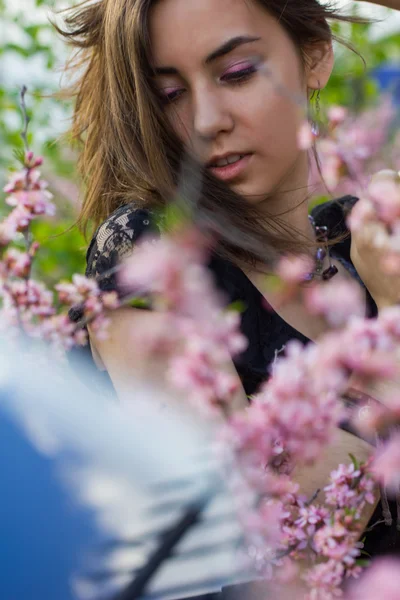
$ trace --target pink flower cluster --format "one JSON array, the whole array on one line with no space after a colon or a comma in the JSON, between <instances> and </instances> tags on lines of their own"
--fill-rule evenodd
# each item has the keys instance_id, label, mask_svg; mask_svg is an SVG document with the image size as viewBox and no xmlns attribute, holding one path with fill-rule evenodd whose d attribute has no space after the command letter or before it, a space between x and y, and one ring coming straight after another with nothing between
<instances>
[{"instance_id":1,"label":"pink flower cluster","mask_svg":"<svg viewBox=\"0 0 400 600\"><path fill-rule=\"evenodd\" d=\"M47 189L47 183L40 179L40 173L37 168L41 165L43 161L42 157L35 158L33 152L28 151L25 156L24 169L20 172L13 174L10 179L4 190L9 195L6 199L6 203L16 208L0 223L0 247L5 246L15 239L16 233L26 231L29 226L30 222L38 216L55 214L55 207L51 200L53 196Z\"/></svg>"},{"instance_id":2,"label":"pink flower cluster","mask_svg":"<svg viewBox=\"0 0 400 600\"><path fill-rule=\"evenodd\" d=\"M31 266L40 245L36 242L30 242L27 234L31 221L39 216L54 214L55 208L51 201L52 195L47 189L47 183L41 180L38 168L42 163L42 157L36 158L32 152L26 152L23 170L13 175L3 190L9 195L6 199L6 203L14 208L11 212L0 224L0 298L2 302L0 310L1 328L10 335L21 330L30 337L42 339L49 342L60 351L68 349L75 345L84 345L87 341L86 329L79 328L63 313L57 314L57 309L54 303L54 294L42 283L31 278ZM115 292L102 294L96 283L79 275L75 275L71 284L60 284L55 288L59 293L58 303L70 307L76 304L82 305L84 318L100 336L106 336L108 321L104 314L105 309L114 309L120 305ZM9 245L18 239L18 233L23 233L26 247L26 252Z\"/></svg>"},{"instance_id":3,"label":"pink flower cluster","mask_svg":"<svg viewBox=\"0 0 400 600\"><path fill-rule=\"evenodd\" d=\"M323 316L330 327L336 328L344 326L348 322L351 317L356 316L362 317L365 311L363 293L358 283L354 281L348 281L338 277L325 282L318 283L304 289L303 294L305 305L309 313L315 315Z\"/></svg>"},{"instance_id":4,"label":"pink flower cluster","mask_svg":"<svg viewBox=\"0 0 400 600\"><path fill-rule=\"evenodd\" d=\"M313 506L297 495L288 478L294 467L315 462L323 449L332 439L342 412L341 396L348 387L350 374L355 374L361 384L394 376L399 371L395 352L400 343L400 308L392 308L382 312L377 320L368 320L354 315L348 322L346 328L325 334L318 344L305 347L294 341L287 344L285 357L278 357L275 361L270 379L253 399L245 413L232 415L224 435L236 453L240 467L252 488L266 500L248 508L248 516L244 515L244 523L255 523L258 527L248 528L251 547L257 547L258 564L271 565L271 538L269 532L276 530L276 523L267 523L266 516L273 513L270 503L274 499L274 510L281 510L281 539L275 554L286 547L294 559L322 555L329 563L329 567L318 564L308 571L305 580L313 589L310 597L320 600L334 597L339 594L339 586L344 576L358 576L359 570L356 562L361 546L357 540L360 536L359 521L363 507L374 502L375 479L369 465L342 465L331 474L331 481L324 489L327 507ZM399 480L399 440L395 439L387 454L379 456L381 472L396 486ZM254 540L251 530L258 531Z\"/></svg>"},{"instance_id":5,"label":"pink flower cluster","mask_svg":"<svg viewBox=\"0 0 400 600\"><path fill-rule=\"evenodd\" d=\"M279 477L267 472L263 475L253 473L252 483L263 494L241 514L247 536L247 550L255 568L264 577L285 584L288 572L296 573L296 563L304 560L308 566L300 576L306 585L306 591L297 597L306 600L329 600L342 595L342 586L344 578L357 577L362 572L358 562L363 545L359 540L361 533L360 516L367 503L373 504L375 483L367 465L352 465L341 465L331 473L329 484L324 488L325 506L315 504L298 495L298 487L287 476ZM265 479L270 485L265 486Z\"/></svg>"},{"instance_id":6,"label":"pink flower cluster","mask_svg":"<svg viewBox=\"0 0 400 600\"><path fill-rule=\"evenodd\" d=\"M204 267L206 252L205 240L194 230L187 230L172 238L165 237L159 240L147 241L137 246L120 274L121 286L134 294L150 296L152 308L168 313L171 330L162 334L174 338L174 347L167 376L176 387L188 393L188 399L207 412L228 403L240 386L239 378L226 369L231 357L246 349L247 341L239 330L240 319L236 312L223 310L223 296L216 291L210 271ZM162 347L168 346L162 341Z\"/></svg>"},{"instance_id":7,"label":"pink flower cluster","mask_svg":"<svg viewBox=\"0 0 400 600\"><path fill-rule=\"evenodd\" d=\"M370 230L373 235L373 243L377 250L384 254L381 258L383 267L389 275L400 275L400 175L394 171L388 170L381 170L373 176L366 192L355 206L348 219L348 225L353 232L365 232ZM370 224L374 225L371 231Z\"/></svg>"},{"instance_id":8,"label":"pink flower cluster","mask_svg":"<svg viewBox=\"0 0 400 600\"><path fill-rule=\"evenodd\" d=\"M387 443L386 443L380 447L375 457L373 464L373 471L376 479L380 481L382 485L386 487L388 491L394 495L399 493L400 485L400 433L396 431L390 438Z\"/></svg>"},{"instance_id":9,"label":"pink flower cluster","mask_svg":"<svg viewBox=\"0 0 400 600\"><path fill-rule=\"evenodd\" d=\"M398 600L400 596L400 562L397 558L387 557L373 560L370 567L360 579L350 585L348 590L345 596L345 600L375 600L379 598L386 600Z\"/></svg>"},{"instance_id":10,"label":"pink flower cluster","mask_svg":"<svg viewBox=\"0 0 400 600\"><path fill-rule=\"evenodd\" d=\"M306 349L299 341L291 341L286 347L286 357L276 359L270 380L263 387L260 393L254 397L251 405L246 412L233 416L230 424L233 444L240 454L250 456L251 460L259 465L267 464L277 455L285 451L291 457L296 457L296 464L310 464L316 459L324 446L330 442L341 415L341 408L338 395L347 382L345 376L335 378L336 390L326 368L316 376L316 366L320 367L318 347L309 345Z\"/></svg>"},{"instance_id":11,"label":"pink flower cluster","mask_svg":"<svg viewBox=\"0 0 400 600\"><path fill-rule=\"evenodd\" d=\"M368 178L366 174L380 168L377 159L378 153L387 141L391 124L394 114L394 109L390 98L384 98L377 108L370 109L356 116L349 114L347 110L339 106L330 108L328 115L328 127L326 133L318 137L317 148L324 179L331 193L339 194L354 193L355 185L361 189L367 184ZM313 174L312 180L316 179Z\"/></svg>"},{"instance_id":12,"label":"pink flower cluster","mask_svg":"<svg viewBox=\"0 0 400 600\"><path fill-rule=\"evenodd\" d=\"M306 255L288 255L281 258L277 266L276 273L280 281L273 281L274 287L269 291L274 295L275 305L283 305L291 299L297 296L301 296L305 307L310 314L323 317L330 328L342 327L353 316L363 316L365 310L363 294L357 282L338 277L327 281L309 281L309 275L315 268L314 260Z\"/></svg>"}]
</instances>

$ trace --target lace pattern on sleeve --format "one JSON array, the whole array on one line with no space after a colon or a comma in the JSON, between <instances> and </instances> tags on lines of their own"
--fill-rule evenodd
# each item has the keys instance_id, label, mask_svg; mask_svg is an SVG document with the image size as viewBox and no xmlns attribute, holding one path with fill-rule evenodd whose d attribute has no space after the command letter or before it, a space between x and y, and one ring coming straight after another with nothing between
<instances>
[{"instance_id":1,"label":"lace pattern on sleeve","mask_svg":"<svg viewBox=\"0 0 400 600\"><path fill-rule=\"evenodd\" d=\"M135 244L144 233L157 231L154 225L151 212L147 210L135 208L131 205L126 205L116 210L97 230L88 249L86 258L87 264L85 276L96 279L101 290L106 291L118 291L115 272L112 272L122 259L130 255Z\"/></svg>"},{"instance_id":2,"label":"lace pattern on sleeve","mask_svg":"<svg viewBox=\"0 0 400 600\"><path fill-rule=\"evenodd\" d=\"M119 291L115 269L122 259L130 255L133 250L135 244L144 233L150 233L159 235L159 231L154 222L154 217L149 210L136 208L132 205L124 205L116 210L110 216L96 231L87 251L86 258L87 265L85 275L90 278L94 278L102 291ZM81 305L76 305L69 310L69 319L76 323L83 317L83 311Z\"/></svg>"}]
</instances>

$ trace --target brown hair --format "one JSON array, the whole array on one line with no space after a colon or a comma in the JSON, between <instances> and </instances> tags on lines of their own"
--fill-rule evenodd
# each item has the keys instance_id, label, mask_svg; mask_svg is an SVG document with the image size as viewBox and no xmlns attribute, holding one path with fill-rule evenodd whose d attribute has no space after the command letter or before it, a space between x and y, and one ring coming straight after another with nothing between
<instances>
[{"instance_id":1,"label":"brown hair","mask_svg":"<svg viewBox=\"0 0 400 600\"><path fill-rule=\"evenodd\" d=\"M185 177L182 176L183 147L165 118L152 78L148 26L149 10L154 0L86 0L71 8L63 10L65 30L52 23L57 30L76 51L65 69L78 76L73 84L57 96L76 98L71 130L67 132L80 149L78 167L85 185L85 196L77 224L86 235L89 222L96 228L120 205L132 202L141 207L161 208L174 197L178 185L182 187L186 202L194 208L193 215L199 225L217 232L219 255L239 263L261 261L269 265L282 251L298 251L310 244L302 245L281 217L267 217L260 215L260 210L203 169L185 161ZM318 41L337 39L332 34L327 19L351 22L366 22L360 19L339 14L333 7L320 5L317 0L255 0L278 19L290 36L299 52L303 62L307 59L307 46ZM195 180L200 189L196 195L190 189Z\"/></svg>"}]
</instances>

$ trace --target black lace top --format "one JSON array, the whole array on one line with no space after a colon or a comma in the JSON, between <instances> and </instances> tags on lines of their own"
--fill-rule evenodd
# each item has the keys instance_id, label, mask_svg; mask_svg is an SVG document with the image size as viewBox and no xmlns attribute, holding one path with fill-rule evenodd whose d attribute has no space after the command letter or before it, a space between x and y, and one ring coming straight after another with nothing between
<instances>
[{"instance_id":1,"label":"black lace top","mask_svg":"<svg viewBox=\"0 0 400 600\"><path fill-rule=\"evenodd\" d=\"M241 329L249 341L248 347L235 361L235 366L247 395L254 394L261 383L268 378L269 368L277 354L283 351L288 341L295 338L306 344L310 341L287 323L276 313L266 308L262 295L239 268L230 262L214 256L208 265L214 274L217 286L225 292L228 302L241 301L246 307L241 316ZM151 211L138 208L131 204L118 208L96 231L91 242L86 255L87 264L86 275L97 280L102 291L118 290L115 274L103 275L115 267L121 259L129 255L137 241L145 232L159 233ZM347 196L327 202L314 208L312 214L317 225L325 225L328 229L328 235L331 239L347 231L345 222L346 216L357 200L354 196ZM394 526L377 525L368 535L366 541L366 550L371 554L380 554L391 551L400 552L400 542ZM331 248L331 256L342 263L345 268L363 285L356 272L350 258L350 236ZM368 317L376 316L377 310L374 302L366 289ZM71 355L71 360L82 361L82 353L90 353L90 347L84 349L76 350ZM83 313L78 307L70 310L70 318L75 322L79 321ZM381 505L379 505L372 518L370 525L382 519ZM98 378L102 386L112 384L105 371ZM396 515L396 508L394 503L392 513ZM88 383L95 385L93 377Z\"/></svg>"}]
</instances>

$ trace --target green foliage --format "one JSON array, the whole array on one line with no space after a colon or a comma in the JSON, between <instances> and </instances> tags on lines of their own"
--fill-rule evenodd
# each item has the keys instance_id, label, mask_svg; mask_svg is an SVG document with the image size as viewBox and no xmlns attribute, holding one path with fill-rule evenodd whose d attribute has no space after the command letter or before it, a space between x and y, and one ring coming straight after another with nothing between
<instances>
[{"instance_id":1,"label":"green foliage","mask_svg":"<svg viewBox=\"0 0 400 600\"><path fill-rule=\"evenodd\" d=\"M335 66L328 85L323 91L322 102L325 107L334 104L344 105L352 110L357 111L372 105L378 96L378 87L372 76L373 71L383 63L400 61L400 48L396 34L390 35L382 39L371 41L372 24L352 24L334 23L332 27L333 32L338 38L350 43L356 52L340 45L335 46ZM356 17L358 13L357 6L354 4L353 13Z\"/></svg>"},{"instance_id":2,"label":"green foliage","mask_svg":"<svg viewBox=\"0 0 400 600\"><path fill-rule=\"evenodd\" d=\"M73 273L83 273L85 268L85 258L86 244L84 239L75 226L71 231L66 231L71 225L71 221L61 220L48 220L40 219L32 223L31 230L35 240L42 244L34 261L33 272L33 277L41 280L51 287L56 283L63 279L69 279Z\"/></svg>"}]
</instances>

